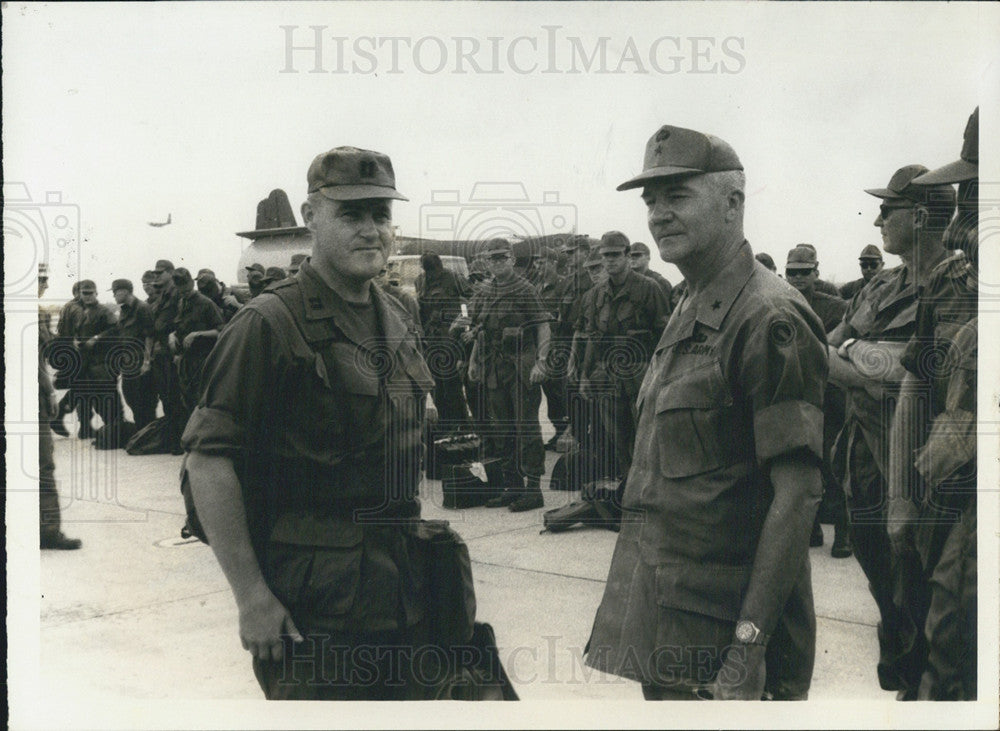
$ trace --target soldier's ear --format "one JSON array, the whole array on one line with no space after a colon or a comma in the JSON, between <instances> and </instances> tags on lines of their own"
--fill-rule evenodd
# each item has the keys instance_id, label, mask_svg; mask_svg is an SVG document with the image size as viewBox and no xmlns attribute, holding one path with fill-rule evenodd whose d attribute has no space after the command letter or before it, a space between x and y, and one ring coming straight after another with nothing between
<instances>
[{"instance_id":1,"label":"soldier's ear","mask_svg":"<svg viewBox=\"0 0 1000 731\"><path fill-rule=\"evenodd\" d=\"M743 191L739 190L732 190L727 197L728 207L725 220L730 221L735 220L738 215L742 210L745 199L745 195Z\"/></svg>"},{"instance_id":2,"label":"soldier's ear","mask_svg":"<svg viewBox=\"0 0 1000 731\"><path fill-rule=\"evenodd\" d=\"M918 228L923 228L927 223L930 214L927 208L922 205L918 204L914 206L914 226Z\"/></svg>"},{"instance_id":3,"label":"soldier's ear","mask_svg":"<svg viewBox=\"0 0 1000 731\"><path fill-rule=\"evenodd\" d=\"M301 212L304 223L305 226L310 228L314 213L311 203L308 200L303 202L301 208Z\"/></svg>"}]
</instances>

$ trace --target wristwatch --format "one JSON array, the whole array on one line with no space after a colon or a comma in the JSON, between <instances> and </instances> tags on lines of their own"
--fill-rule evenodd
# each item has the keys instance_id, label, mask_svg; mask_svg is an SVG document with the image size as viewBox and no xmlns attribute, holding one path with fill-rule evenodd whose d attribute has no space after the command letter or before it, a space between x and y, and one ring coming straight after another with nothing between
<instances>
[{"instance_id":1,"label":"wristwatch","mask_svg":"<svg viewBox=\"0 0 1000 731\"><path fill-rule=\"evenodd\" d=\"M767 641L770 638L762 632L752 621L743 619L737 622L734 635L737 642L744 644L766 645Z\"/></svg>"}]
</instances>

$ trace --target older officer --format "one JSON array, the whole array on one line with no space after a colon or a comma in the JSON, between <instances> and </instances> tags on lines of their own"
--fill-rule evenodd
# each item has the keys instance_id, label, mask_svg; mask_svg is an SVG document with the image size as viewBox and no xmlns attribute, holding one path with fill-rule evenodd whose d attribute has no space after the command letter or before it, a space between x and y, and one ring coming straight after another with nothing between
<instances>
[{"instance_id":1,"label":"older officer","mask_svg":"<svg viewBox=\"0 0 1000 731\"><path fill-rule=\"evenodd\" d=\"M595 287L584 315L586 348L581 369L581 391L585 393L593 385L605 393L596 396L605 433L612 438L607 450L614 453L614 474L618 477L626 477L630 465L635 436L635 420L633 406L655 343L667 322L669 306L665 293L655 281L630 268L628 260L630 245L627 237L619 231L609 231L602 236L598 249L608 278Z\"/></svg>"},{"instance_id":2,"label":"older officer","mask_svg":"<svg viewBox=\"0 0 1000 731\"><path fill-rule=\"evenodd\" d=\"M425 692L409 673L414 669L399 650L426 644L426 590L407 539L406 522L419 516L418 488L424 399L434 383L419 353L417 336L402 305L371 282L384 266L393 240L391 200L406 200L396 189L391 161L382 153L341 146L316 157L308 171L309 197L302 207L303 219L315 238L311 260L303 263L297 275L273 286L246 305L223 331L205 367L204 390L184 435L191 488L199 516L237 601L242 644L253 654L256 676L268 699L415 699Z\"/></svg>"},{"instance_id":3,"label":"older officer","mask_svg":"<svg viewBox=\"0 0 1000 731\"><path fill-rule=\"evenodd\" d=\"M805 698L810 684L815 650L815 626L808 555L809 532L821 493L819 466L822 455L822 396L827 367L823 327L801 296L756 262L743 233L744 175L736 152L721 138L665 125L647 143L643 172L618 189L642 188L651 232L663 259L679 267L689 287L658 343L638 398L639 419L634 459L625 490L624 507L637 515L624 521L589 644L587 661L592 667L641 681L646 699L692 699L705 694L718 699Z\"/></svg>"},{"instance_id":4,"label":"older officer","mask_svg":"<svg viewBox=\"0 0 1000 731\"><path fill-rule=\"evenodd\" d=\"M506 239L491 239L481 247L493 278L472 316L477 341L470 365L470 377L485 384L487 409L493 428L499 430L493 441L503 459L505 490L500 496L488 502L487 507L507 507L514 513L543 507L540 478L544 471L544 448L541 438L539 415L541 396L540 384L546 374L545 365L550 345L549 317L535 290L527 280L514 272L512 246Z\"/></svg>"},{"instance_id":5,"label":"older officer","mask_svg":"<svg viewBox=\"0 0 1000 731\"><path fill-rule=\"evenodd\" d=\"M840 287L840 296L846 300L850 300L883 269L884 265L882 254L878 247L874 245L866 245L862 250L859 256L859 265L863 276Z\"/></svg>"},{"instance_id":6,"label":"older officer","mask_svg":"<svg viewBox=\"0 0 1000 731\"><path fill-rule=\"evenodd\" d=\"M874 224L881 232L885 252L899 256L904 265L878 274L851 302L840 325L830 333L830 380L847 391L846 420L836 445L833 466L845 485L854 552L869 582L869 588L880 611L878 677L882 689L899 691L901 697L915 697L927 649L919 626L926 597L899 605L893 600L903 583L914 581L920 567L893 565L887 526L887 496L885 479L889 460L889 431L893 408L904 373L900 360L905 344L914 335L918 292L947 253L942 243L943 232L955 209L955 191L948 185L919 187L912 180L928 170L922 165L906 165L895 172L886 187L865 190L881 200Z\"/></svg>"}]
</instances>

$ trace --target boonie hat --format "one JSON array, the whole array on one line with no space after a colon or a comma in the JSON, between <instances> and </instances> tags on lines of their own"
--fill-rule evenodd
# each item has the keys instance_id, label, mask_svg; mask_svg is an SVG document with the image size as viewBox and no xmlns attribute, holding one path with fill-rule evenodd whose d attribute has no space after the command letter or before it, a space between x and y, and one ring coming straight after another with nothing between
<instances>
[{"instance_id":1,"label":"boonie hat","mask_svg":"<svg viewBox=\"0 0 1000 731\"><path fill-rule=\"evenodd\" d=\"M619 231L609 231L602 235L598 248L598 252L611 251L619 251L628 252L630 248L630 244L629 240L625 234Z\"/></svg>"},{"instance_id":2,"label":"boonie hat","mask_svg":"<svg viewBox=\"0 0 1000 731\"><path fill-rule=\"evenodd\" d=\"M907 200L919 203L925 202L927 193L918 186L914 186L911 181L929 170L925 166L917 164L911 164L898 169L892 176L886 188L879 188L865 189L865 192L879 198L891 200Z\"/></svg>"},{"instance_id":3,"label":"boonie hat","mask_svg":"<svg viewBox=\"0 0 1000 731\"><path fill-rule=\"evenodd\" d=\"M643 172L618 186L616 190L621 191L645 186L648 182L659 179L733 170L743 170L743 166L734 150L729 144L717 137L692 130L664 124L647 142L643 165Z\"/></svg>"},{"instance_id":4,"label":"boonie hat","mask_svg":"<svg viewBox=\"0 0 1000 731\"><path fill-rule=\"evenodd\" d=\"M881 251L876 245L867 245L862 250L859 256L859 260L872 259L882 260L883 258Z\"/></svg>"},{"instance_id":5,"label":"boonie hat","mask_svg":"<svg viewBox=\"0 0 1000 731\"><path fill-rule=\"evenodd\" d=\"M119 289L124 289L129 292L133 292L133 285L131 281L127 279L117 279L113 281L111 288L108 290L113 292Z\"/></svg>"},{"instance_id":6,"label":"boonie hat","mask_svg":"<svg viewBox=\"0 0 1000 731\"><path fill-rule=\"evenodd\" d=\"M314 159L307 171L308 193L319 192L325 197L332 200L343 201L378 198L409 200L395 189L395 180L391 159L383 153L343 145L321 154Z\"/></svg>"},{"instance_id":7,"label":"boonie hat","mask_svg":"<svg viewBox=\"0 0 1000 731\"><path fill-rule=\"evenodd\" d=\"M977 107L969 118L964 132L963 145L959 160L948 164L921 175L913 180L914 185L934 185L958 183L973 179L978 177L978 143L979 121L979 107Z\"/></svg>"},{"instance_id":8,"label":"boonie hat","mask_svg":"<svg viewBox=\"0 0 1000 731\"><path fill-rule=\"evenodd\" d=\"M786 268L791 269L810 269L819 265L815 251L802 245L793 248L789 251L786 264Z\"/></svg>"}]
</instances>

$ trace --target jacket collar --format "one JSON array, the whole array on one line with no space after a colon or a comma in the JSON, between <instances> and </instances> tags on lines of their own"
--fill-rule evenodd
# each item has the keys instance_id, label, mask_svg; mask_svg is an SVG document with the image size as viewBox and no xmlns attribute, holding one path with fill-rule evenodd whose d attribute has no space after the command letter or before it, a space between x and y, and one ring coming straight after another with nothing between
<instances>
[{"instance_id":1,"label":"jacket collar","mask_svg":"<svg viewBox=\"0 0 1000 731\"><path fill-rule=\"evenodd\" d=\"M719 270L693 299L688 292L684 295L684 299L688 300L686 309L681 314L679 306L669 321L658 345L657 350L690 337L693 333L695 321L715 330L719 330L734 302L746 285L758 265L748 242L744 241L733 257Z\"/></svg>"}]
</instances>

